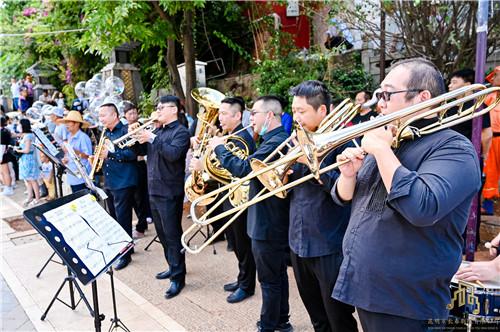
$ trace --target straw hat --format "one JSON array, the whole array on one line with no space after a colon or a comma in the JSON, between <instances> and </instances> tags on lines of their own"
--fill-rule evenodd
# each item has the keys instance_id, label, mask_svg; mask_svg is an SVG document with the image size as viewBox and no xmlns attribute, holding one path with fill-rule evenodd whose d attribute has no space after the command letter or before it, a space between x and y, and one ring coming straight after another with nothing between
<instances>
[{"instance_id":1,"label":"straw hat","mask_svg":"<svg viewBox=\"0 0 500 332\"><path fill-rule=\"evenodd\" d=\"M498 66L493 70L492 70L490 74L486 76L486 81L490 82L491 84L493 80L493 76L497 73L500 73L500 66Z\"/></svg>"},{"instance_id":2,"label":"straw hat","mask_svg":"<svg viewBox=\"0 0 500 332\"><path fill-rule=\"evenodd\" d=\"M81 113L77 111L69 111L67 115L67 116L60 120L62 124L70 121L75 122L81 123L81 128L87 128L89 125L89 123L83 120Z\"/></svg>"}]
</instances>

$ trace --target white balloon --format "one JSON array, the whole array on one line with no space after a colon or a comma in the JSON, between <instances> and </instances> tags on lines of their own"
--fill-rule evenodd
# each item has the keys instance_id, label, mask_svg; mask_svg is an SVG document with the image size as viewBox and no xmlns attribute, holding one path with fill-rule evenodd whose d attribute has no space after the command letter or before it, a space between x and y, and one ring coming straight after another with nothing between
<instances>
[{"instance_id":1,"label":"white balloon","mask_svg":"<svg viewBox=\"0 0 500 332\"><path fill-rule=\"evenodd\" d=\"M105 86L105 90L109 95L114 96L121 95L124 91L125 88L123 80L120 78L115 76L111 76L106 79L104 85Z\"/></svg>"},{"instance_id":2,"label":"white balloon","mask_svg":"<svg viewBox=\"0 0 500 332\"><path fill-rule=\"evenodd\" d=\"M90 102L88 109L91 114L97 117L98 117L99 108L103 103L105 98L100 96L93 98Z\"/></svg>"},{"instance_id":3,"label":"white balloon","mask_svg":"<svg viewBox=\"0 0 500 332\"><path fill-rule=\"evenodd\" d=\"M92 78L93 80L97 80L102 82L103 81L103 77L102 73L99 73L95 74Z\"/></svg>"},{"instance_id":4,"label":"white balloon","mask_svg":"<svg viewBox=\"0 0 500 332\"><path fill-rule=\"evenodd\" d=\"M88 81L87 81L85 85L85 93L89 99L91 99L98 96L102 93L101 85L101 81L100 81L92 79Z\"/></svg>"},{"instance_id":5,"label":"white balloon","mask_svg":"<svg viewBox=\"0 0 500 332\"><path fill-rule=\"evenodd\" d=\"M80 99L82 99L86 97L85 93L86 89L85 91L86 82L85 81L81 81L76 84L74 89L75 91L75 95Z\"/></svg>"}]
</instances>

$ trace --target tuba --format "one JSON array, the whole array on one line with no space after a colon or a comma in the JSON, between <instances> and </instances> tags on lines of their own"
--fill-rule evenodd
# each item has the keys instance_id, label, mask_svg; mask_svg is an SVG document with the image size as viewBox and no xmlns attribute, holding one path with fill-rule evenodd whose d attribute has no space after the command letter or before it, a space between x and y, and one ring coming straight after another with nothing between
<instances>
[{"instance_id":1,"label":"tuba","mask_svg":"<svg viewBox=\"0 0 500 332\"><path fill-rule=\"evenodd\" d=\"M221 183L225 185L232 181L232 175L225 169L220 164L214 153L208 146L208 142L214 135L212 127L216 122L221 101L225 98L225 95L216 90L208 88L198 88L192 90L191 95L203 108L197 115L198 121L195 135L200 142L199 146L193 153L193 158L201 158L204 170L202 171L193 171L186 180L184 188L187 199L192 202L201 196L218 188ZM243 159L247 157L249 153L249 149L245 141L238 136L232 135L227 137L230 141L225 144L225 147L234 154ZM200 202L200 206L204 206L213 202L218 196L213 196ZM239 142L244 148L242 149L234 142Z\"/></svg>"}]
</instances>

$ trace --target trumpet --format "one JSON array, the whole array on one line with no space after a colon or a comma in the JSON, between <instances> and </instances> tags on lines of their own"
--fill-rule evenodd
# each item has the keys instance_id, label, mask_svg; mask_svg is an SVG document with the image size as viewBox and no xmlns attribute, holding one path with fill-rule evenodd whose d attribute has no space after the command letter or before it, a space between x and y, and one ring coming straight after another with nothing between
<instances>
[{"instance_id":1,"label":"trumpet","mask_svg":"<svg viewBox=\"0 0 500 332\"><path fill-rule=\"evenodd\" d=\"M227 223L200 246L193 249L186 245L184 241L184 233L181 241L185 250L194 254L198 253L211 243L228 225L247 208L270 197L314 178L318 179L321 175L351 161L347 160L335 163L325 167L319 168L326 155L334 149L353 139L360 137L368 131L399 121L394 139L395 146L403 140L430 134L486 114L500 103L500 96L491 104L478 111L487 95L493 92L500 91L500 87L487 88L481 84L476 84L461 88L420 103L357 125L322 134L308 133L301 129L297 129L297 137L298 141L311 169L311 173L305 176L266 193L266 188L262 189L255 197L241 205L209 218L209 213L213 213L213 209L198 217L196 213L196 200L191 206L191 212L192 220L197 224L193 227L207 225L230 215L234 215ZM234 190L234 187L239 185L269 171L269 169L261 169L250 174L229 185L219 188L215 193ZM422 128L412 127L413 122L434 116L435 121ZM273 163L273 168L285 164L295 157L287 155ZM458 107L458 113L447 117L446 112L453 107ZM471 100L475 100L471 107L464 109L464 103ZM473 92L469 95L461 98L466 92Z\"/></svg>"},{"instance_id":2,"label":"trumpet","mask_svg":"<svg viewBox=\"0 0 500 332\"><path fill-rule=\"evenodd\" d=\"M148 120L143 124L131 130L126 134L117 139L113 140L112 144L122 149L132 146L138 142L136 135L144 130L152 132L156 129L155 122L157 117L153 117Z\"/></svg>"},{"instance_id":3,"label":"trumpet","mask_svg":"<svg viewBox=\"0 0 500 332\"><path fill-rule=\"evenodd\" d=\"M260 176L266 173L272 173L272 176L266 176L276 180L273 185L283 181L286 171L302 154L298 146L293 147L290 143L294 137L293 135L278 146L273 152L262 161L258 162L261 167L257 170L253 167L257 159L252 160L252 166L253 172L246 176L194 200L191 206L191 213L194 224L187 229L181 237L181 242L185 250L193 254L199 253L207 246L233 222L240 215L244 212L249 205L247 200L237 205L233 204L234 208L228 211L233 211L234 215L214 234L199 247L194 248L190 248L186 240L191 232L196 231L208 224L223 217L218 216L206 219L215 209L227 199L231 199L235 192L241 191L240 187L247 187L250 180ZM347 124L357 114L359 107L350 102L347 98L333 110L328 116L324 118L319 127L318 131L323 132L329 130L334 130ZM213 197L227 190L229 191L201 217L197 219L195 209L199 202L208 197ZM278 191L274 190L272 194L265 198L275 195L282 198L286 196L286 191ZM267 190L272 190L266 187L261 190L252 200L253 202ZM272 164L264 167L265 164L277 156L281 157ZM225 213L224 217L233 213ZM286 165L278 170L277 170L281 165ZM283 153L286 149L288 153Z\"/></svg>"}]
</instances>

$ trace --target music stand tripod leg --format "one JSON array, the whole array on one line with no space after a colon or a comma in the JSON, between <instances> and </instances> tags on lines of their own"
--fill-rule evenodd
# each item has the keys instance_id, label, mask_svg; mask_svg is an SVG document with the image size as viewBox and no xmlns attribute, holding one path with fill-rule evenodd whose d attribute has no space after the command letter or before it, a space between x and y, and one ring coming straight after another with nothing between
<instances>
[{"instance_id":1,"label":"music stand tripod leg","mask_svg":"<svg viewBox=\"0 0 500 332\"><path fill-rule=\"evenodd\" d=\"M105 320L105 315L99 313L98 295L97 286L97 282L95 279L92 283L92 292L94 311L94 323L95 331L97 332L101 332L101 321Z\"/></svg>"},{"instance_id":2,"label":"music stand tripod leg","mask_svg":"<svg viewBox=\"0 0 500 332\"><path fill-rule=\"evenodd\" d=\"M156 235L149 243L145 248L144 250L147 251L151 245L155 242L160 243L160 241L158 239L158 235Z\"/></svg>"},{"instance_id":3,"label":"music stand tripod leg","mask_svg":"<svg viewBox=\"0 0 500 332\"><path fill-rule=\"evenodd\" d=\"M115 292L114 281L113 270L111 266L110 268L107 273L108 273L110 277L112 298L113 310L114 315L111 319L111 325L108 331L109 332L121 329L127 332L131 332L118 317L117 314L116 297Z\"/></svg>"}]
</instances>

